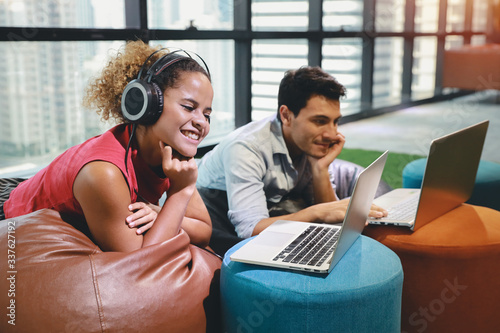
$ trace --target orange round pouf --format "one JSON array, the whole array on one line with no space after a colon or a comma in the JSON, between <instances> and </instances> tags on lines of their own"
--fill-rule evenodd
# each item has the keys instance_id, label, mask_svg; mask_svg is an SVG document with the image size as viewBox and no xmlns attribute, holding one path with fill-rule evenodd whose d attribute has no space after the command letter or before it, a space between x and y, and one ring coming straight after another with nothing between
<instances>
[{"instance_id":1,"label":"orange round pouf","mask_svg":"<svg viewBox=\"0 0 500 333\"><path fill-rule=\"evenodd\" d=\"M402 302L402 332L498 332L500 325L500 314L498 306L500 305L500 212L486 207L463 204L414 232L404 227L382 226L370 225L365 228L364 234L379 241L391 249L399 256L403 266L404 276Z\"/></svg>"}]
</instances>

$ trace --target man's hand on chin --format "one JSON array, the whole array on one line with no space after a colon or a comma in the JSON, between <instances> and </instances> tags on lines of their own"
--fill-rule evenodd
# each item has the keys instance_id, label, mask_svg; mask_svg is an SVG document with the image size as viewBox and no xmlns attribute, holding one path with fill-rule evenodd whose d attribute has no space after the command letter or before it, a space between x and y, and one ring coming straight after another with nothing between
<instances>
[{"instance_id":1,"label":"man's hand on chin","mask_svg":"<svg viewBox=\"0 0 500 333\"><path fill-rule=\"evenodd\" d=\"M345 139L344 134L338 133L336 137L332 142L328 151L326 155L320 158L316 158L308 155L308 159L312 167L314 173L314 169L321 170L327 170L329 166L341 152L345 143Z\"/></svg>"}]
</instances>

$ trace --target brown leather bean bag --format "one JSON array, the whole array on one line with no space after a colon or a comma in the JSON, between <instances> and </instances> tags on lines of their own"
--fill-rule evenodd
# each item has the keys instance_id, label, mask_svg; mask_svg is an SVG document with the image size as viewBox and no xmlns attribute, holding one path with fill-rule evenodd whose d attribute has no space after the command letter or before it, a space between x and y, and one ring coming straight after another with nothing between
<instances>
[{"instance_id":1,"label":"brown leather bean bag","mask_svg":"<svg viewBox=\"0 0 500 333\"><path fill-rule=\"evenodd\" d=\"M189 238L184 231L171 240L130 253L103 252L83 233L61 219L60 213L50 210L43 210L21 217L0 221L0 305L1 311L0 332L194 332L219 331L219 272L221 261L209 252L189 244Z\"/></svg>"}]
</instances>

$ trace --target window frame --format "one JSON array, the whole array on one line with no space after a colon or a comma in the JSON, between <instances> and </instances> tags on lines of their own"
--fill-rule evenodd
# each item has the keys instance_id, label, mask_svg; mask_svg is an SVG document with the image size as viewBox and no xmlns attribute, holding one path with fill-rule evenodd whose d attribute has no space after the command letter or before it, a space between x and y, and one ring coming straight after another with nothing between
<instances>
[{"instance_id":1,"label":"window frame","mask_svg":"<svg viewBox=\"0 0 500 333\"><path fill-rule=\"evenodd\" d=\"M441 84L442 75L441 71L444 54L446 36L462 36L465 44L470 44L472 36L487 36L487 32L472 32L473 1L467 0L463 31L446 32L446 16L447 0L439 0L440 13L437 32L415 33L415 1L406 1L405 10L405 24L403 32L375 32L374 17L377 0L365 0L363 12L363 31L324 31L322 25L323 9L323 0L309 0L308 31L252 31L251 18L251 10L252 0L236 0L233 13L234 25L233 30L186 30L148 29L147 0L125 0L125 29L52 28L32 27L0 27L0 42L33 41L91 41L134 40L139 38L146 42L154 40L234 40L235 70L234 77L239 79L234 81L235 89L235 121L234 126L239 127L251 121L252 52L251 47L253 40L270 39L306 39L308 43L308 64L312 66L321 66L323 41L328 38L361 38L363 42L361 98L361 112L341 118L343 123L398 110L406 107L455 97L468 92L456 91L444 93ZM373 94L374 48L375 40L380 37L400 37L404 39L401 104L378 108L373 108ZM413 60L414 42L416 38L430 36L437 38L435 90L433 97L420 100L412 100Z\"/></svg>"}]
</instances>

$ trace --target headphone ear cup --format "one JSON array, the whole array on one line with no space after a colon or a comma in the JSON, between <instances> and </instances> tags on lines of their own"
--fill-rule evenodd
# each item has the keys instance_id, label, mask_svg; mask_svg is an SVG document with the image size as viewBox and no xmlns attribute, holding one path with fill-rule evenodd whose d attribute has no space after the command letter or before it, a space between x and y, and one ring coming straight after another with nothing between
<instances>
[{"instance_id":1,"label":"headphone ear cup","mask_svg":"<svg viewBox=\"0 0 500 333\"><path fill-rule=\"evenodd\" d=\"M151 88L152 86L151 108L149 108L146 116L144 120L146 122L143 124L154 124L158 120L161 115L163 111L164 99L163 93L161 89L154 81L149 84Z\"/></svg>"},{"instance_id":2,"label":"headphone ear cup","mask_svg":"<svg viewBox=\"0 0 500 333\"><path fill-rule=\"evenodd\" d=\"M130 122L140 124L147 125L154 124L160 116L163 110L163 93L157 84L153 82L149 82L139 79L135 79L128 83L123 92L121 102L121 108L123 116Z\"/></svg>"}]
</instances>

